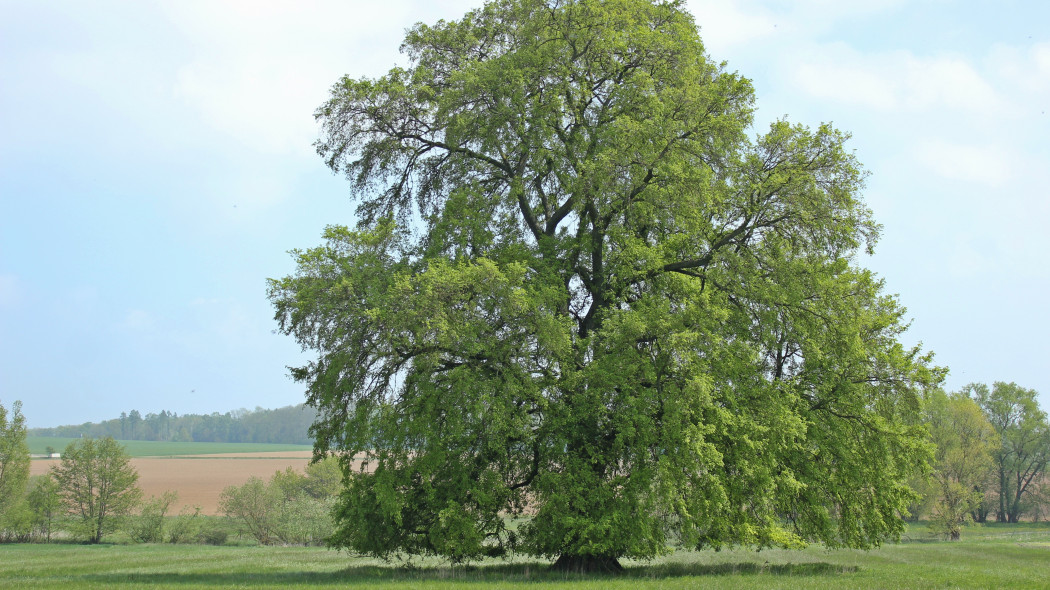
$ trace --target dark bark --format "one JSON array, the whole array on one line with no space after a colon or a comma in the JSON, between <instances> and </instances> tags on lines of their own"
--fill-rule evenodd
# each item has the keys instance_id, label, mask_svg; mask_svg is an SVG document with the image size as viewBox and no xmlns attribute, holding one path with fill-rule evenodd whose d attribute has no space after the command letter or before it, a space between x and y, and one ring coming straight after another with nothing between
<instances>
[{"instance_id":1,"label":"dark bark","mask_svg":"<svg viewBox=\"0 0 1050 590\"><path fill-rule=\"evenodd\" d=\"M997 514L997 522L1007 522L1006 498L1007 492L1006 485L1006 475L1005 470L1002 464L1002 459L1000 459L999 472L999 478L1000 482L999 489L999 510Z\"/></svg>"},{"instance_id":2,"label":"dark bark","mask_svg":"<svg viewBox=\"0 0 1050 590\"><path fill-rule=\"evenodd\" d=\"M623 571L623 567L615 557L605 556L583 555L574 555L562 554L550 568L554 571L573 573L619 573Z\"/></svg>"}]
</instances>

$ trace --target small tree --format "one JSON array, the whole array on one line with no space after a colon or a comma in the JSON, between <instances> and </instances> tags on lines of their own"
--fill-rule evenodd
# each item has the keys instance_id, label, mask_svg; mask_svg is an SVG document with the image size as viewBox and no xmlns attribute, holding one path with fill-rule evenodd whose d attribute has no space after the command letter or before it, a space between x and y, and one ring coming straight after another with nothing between
<instances>
[{"instance_id":1,"label":"small tree","mask_svg":"<svg viewBox=\"0 0 1050 590\"><path fill-rule=\"evenodd\" d=\"M59 516L62 505L59 485L49 473L35 478L31 483L28 499L29 506L32 514L34 527L44 538L46 542L50 543L55 519Z\"/></svg>"},{"instance_id":2,"label":"small tree","mask_svg":"<svg viewBox=\"0 0 1050 590\"><path fill-rule=\"evenodd\" d=\"M993 464L992 453L999 447L999 437L976 403L963 392L947 395L939 390L931 394L926 410L926 418L932 441L936 446L931 482L933 501L931 530L952 540L958 540L961 535L961 527L972 520L972 512L979 507L982 498L981 485L987 480Z\"/></svg>"},{"instance_id":3,"label":"small tree","mask_svg":"<svg viewBox=\"0 0 1050 590\"><path fill-rule=\"evenodd\" d=\"M131 537L138 542L147 543L155 543L162 542L165 538L165 517L178 496L177 492L168 490L159 497L153 496L143 503L139 515L135 518L130 530Z\"/></svg>"},{"instance_id":4,"label":"small tree","mask_svg":"<svg viewBox=\"0 0 1050 590\"><path fill-rule=\"evenodd\" d=\"M242 486L230 486L224 489L220 497L219 510L237 522L243 531L255 538L260 544L270 544L276 539L273 508L281 502L281 494L275 486L267 486L263 479L253 476Z\"/></svg>"},{"instance_id":5,"label":"small tree","mask_svg":"<svg viewBox=\"0 0 1050 590\"><path fill-rule=\"evenodd\" d=\"M52 475L59 486L64 503L75 519L74 530L92 543L99 543L105 534L113 530L119 517L126 515L136 506L141 498L142 492L137 486L138 472L130 465L130 458L111 436L99 439L85 438L70 444L65 448L60 464L52 467Z\"/></svg>"},{"instance_id":6,"label":"small tree","mask_svg":"<svg viewBox=\"0 0 1050 590\"><path fill-rule=\"evenodd\" d=\"M1044 411L1039 408L1036 390L1023 388L1014 383L995 382L990 390L985 384L968 384L963 390L981 406L1002 442L993 452L997 478L998 500L997 521L1017 523L1028 502L1026 494L1037 485L1050 461L1050 424Z\"/></svg>"},{"instance_id":7,"label":"small tree","mask_svg":"<svg viewBox=\"0 0 1050 590\"><path fill-rule=\"evenodd\" d=\"M334 496L314 497L310 491L320 489L317 479L289 468L273 475L268 483L256 477L249 479L244 485L226 487L220 499L220 510L239 523L243 531L255 538L261 544L280 543L310 545L325 541L333 533L332 509L334 502Z\"/></svg>"},{"instance_id":8,"label":"small tree","mask_svg":"<svg viewBox=\"0 0 1050 590\"><path fill-rule=\"evenodd\" d=\"M191 507L187 506L180 510L180 512L169 524L166 535L167 541L174 544L188 542L199 537L202 523L201 517L201 506L196 505Z\"/></svg>"},{"instance_id":9,"label":"small tree","mask_svg":"<svg viewBox=\"0 0 1050 590\"><path fill-rule=\"evenodd\" d=\"M26 440L26 431L24 418L21 412L21 401L15 401L12 405L9 419L7 410L0 404L0 536L7 538L17 537L26 515L25 498L26 484L29 476L30 456Z\"/></svg>"}]
</instances>

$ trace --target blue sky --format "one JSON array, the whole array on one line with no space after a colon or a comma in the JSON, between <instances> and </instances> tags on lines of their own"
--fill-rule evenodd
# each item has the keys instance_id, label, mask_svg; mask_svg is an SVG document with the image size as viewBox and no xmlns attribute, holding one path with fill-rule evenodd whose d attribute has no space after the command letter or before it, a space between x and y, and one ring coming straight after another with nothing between
<instances>
[{"instance_id":1,"label":"blue sky","mask_svg":"<svg viewBox=\"0 0 1050 590\"><path fill-rule=\"evenodd\" d=\"M324 224L355 222L345 183L326 169L310 147L318 132L311 115L340 75L377 76L404 59L397 52L404 29L415 22L457 17L480 2L395 0L381 2L80 2L0 0L0 404L20 399L30 427L109 419L131 409L188 413L289 405L302 401L302 388L287 378L285 366L304 359L293 341L275 333L264 281L293 271L288 249L317 245ZM866 261L910 310L909 343L922 341L950 371L950 390L972 381L1009 380L1040 391L1042 408L1050 410L1050 319L1045 294L1050 286L1050 233L1044 229L1050 209L1050 5L1040 2L867 1L734 2L689 1L710 55L755 81L759 129L778 116L813 126L827 120L853 134L852 145L871 174L864 196L885 228L875 256Z\"/></svg>"}]
</instances>

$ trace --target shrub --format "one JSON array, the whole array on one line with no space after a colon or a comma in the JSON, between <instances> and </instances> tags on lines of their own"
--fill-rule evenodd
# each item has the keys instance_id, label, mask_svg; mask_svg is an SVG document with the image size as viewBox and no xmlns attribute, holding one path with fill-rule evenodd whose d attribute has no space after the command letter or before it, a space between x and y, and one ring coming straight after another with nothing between
<instances>
[{"instance_id":1,"label":"shrub","mask_svg":"<svg viewBox=\"0 0 1050 590\"><path fill-rule=\"evenodd\" d=\"M164 531L165 517L168 511L177 498L177 492L167 491L159 497L152 497L144 502L139 515L132 518L128 532L133 540L143 543L156 543L164 541Z\"/></svg>"},{"instance_id":2,"label":"shrub","mask_svg":"<svg viewBox=\"0 0 1050 590\"><path fill-rule=\"evenodd\" d=\"M200 542L209 545L220 546L226 544L228 537L228 531L220 527L212 526L211 527L203 528L199 534L198 538Z\"/></svg>"},{"instance_id":3,"label":"shrub","mask_svg":"<svg viewBox=\"0 0 1050 590\"><path fill-rule=\"evenodd\" d=\"M201 533L201 506L195 506L193 507L184 507L177 516L170 520L167 533L167 541L170 543L188 543L197 540ZM225 542L225 536L222 541Z\"/></svg>"},{"instance_id":4,"label":"shrub","mask_svg":"<svg viewBox=\"0 0 1050 590\"><path fill-rule=\"evenodd\" d=\"M274 520L274 508L284 502L280 492L275 486L269 486L258 477L253 477L241 486L229 486L221 493L219 508L227 516L233 519L240 527L243 532L253 537L261 544L270 544L276 541L276 526Z\"/></svg>"},{"instance_id":5,"label":"shrub","mask_svg":"<svg viewBox=\"0 0 1050 590\"><path fill-rule=\"evenodd\" d=\"M58 484L50 475L46 474L32 479L27 497L35 531L44 538L45 542L50 542L56 520L60 517L62 510L62 501Z\"/></svg>"},{"instance_id":6,"label":"shrub","mask_svg":"<svg viewBox=\"0 0 1050 590\"><path fill-rule=\"evenodd\" d=\"M311 492L325 489L323 485L315 485L318 479L289 470L276 472L268 483L253 477L241 486L228 486L220 496L220 510L237 523L242 532L249 535L261 544L288 544L303 545L320 544L327 540L333 530L332 509L333 501L331 497L314 497Z\"/></svg>"}]
</instances>

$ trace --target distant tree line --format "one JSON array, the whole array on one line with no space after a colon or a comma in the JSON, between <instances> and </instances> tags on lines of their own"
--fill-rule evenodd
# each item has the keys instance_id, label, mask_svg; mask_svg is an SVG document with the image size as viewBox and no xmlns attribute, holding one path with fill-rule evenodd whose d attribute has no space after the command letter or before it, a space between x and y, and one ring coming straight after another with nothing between
<instances>
[{"instance_id":1,"label":"distant tree line","mask_svg":"<svg viewBox=\"0 0 1050 590\"><path fill-rule=\"evenodd\" d=\"M29 435L75 438L84 437L100 438L109 437L119 440L182 442L272 443L279 444L313 444L307 430L315 419L315 412L301 404L269 410L258 407L254 410L242 409L224 413L200 414L179 414L164 410L143 415L137 409L121 413L120 417L96 423L29 429Z\"/></svg>"}]
</instances>

